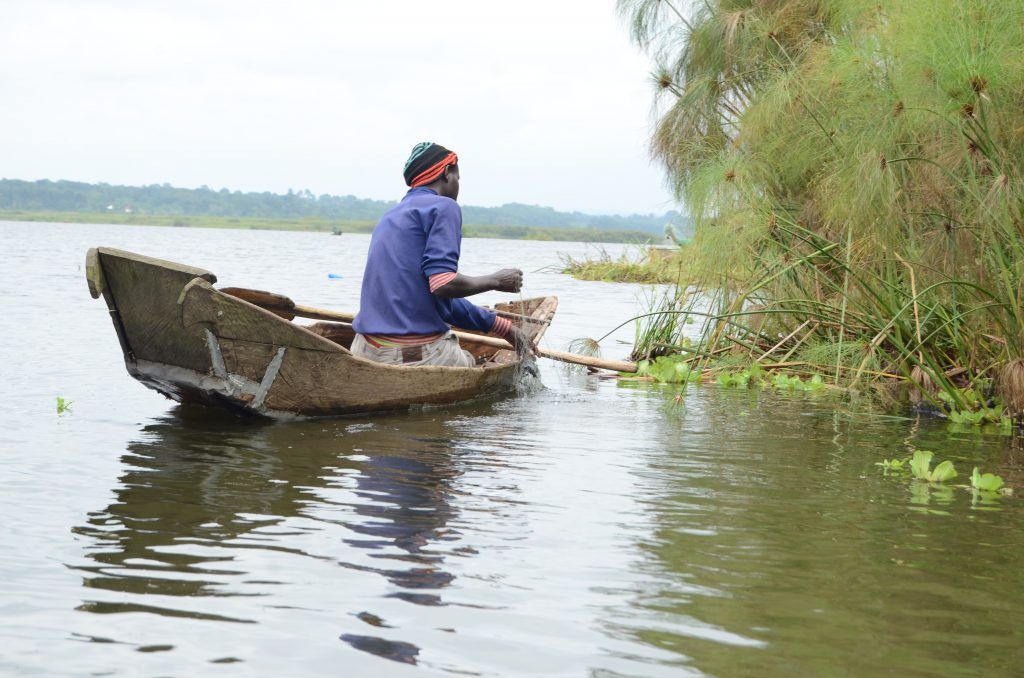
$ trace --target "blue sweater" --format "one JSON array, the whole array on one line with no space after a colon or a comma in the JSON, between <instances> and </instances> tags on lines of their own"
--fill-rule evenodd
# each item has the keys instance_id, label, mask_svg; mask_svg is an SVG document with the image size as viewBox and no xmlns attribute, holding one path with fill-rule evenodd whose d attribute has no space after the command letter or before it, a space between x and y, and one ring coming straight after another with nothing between
<instances>
[{"instance_id":1,"label":"blue sweater","mask_svg":"<svg viewBox=\"0 0 1024 678\"><path fill-rule=\"evenodd\" d=\"M460 253L462 216L458 203L427 188L420 187L409 190L401 202L385 214L373 231L362 283L360 309L353 323L356 333L376 335L424 335L447 331L450 326L483 332L490 331L495 319L494 313L474 305L462 298L448 299L436 296L429 291L428 277L440 273L457 272Z\"/></svg>"}]
</instances>

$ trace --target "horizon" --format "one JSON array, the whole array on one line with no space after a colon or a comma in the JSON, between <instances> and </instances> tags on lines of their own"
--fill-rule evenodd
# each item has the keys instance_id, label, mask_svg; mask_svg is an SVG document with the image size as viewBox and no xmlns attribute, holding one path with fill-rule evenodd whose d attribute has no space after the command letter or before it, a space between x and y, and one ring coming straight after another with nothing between
<instances>
[{"instance_id":1,"label":"horizon","mask_svg":"<svg viewBox=\"0 0 1024 678\"><path fill-rule=\"evenodd\" d=\"M49 178L25 179L14 177L0 177L0 181L19 181L29 183L49 182L55 184L63 182L93 186L109 186L113 188L135 188L158 187L185 190L205 190L217 193L227 190L231 194L245 194L260 195L266 193L278 196L286 196L290 193L299 194L310 190L306 188L290 188L285 192L271 191L246 191L224 187L217 188L205 185L190 187L174 185L167 182L142 184L124 184L99 181L92 182L73 179L53 179ZM460 207L491 209L520 205L528 207L553 210L560 213L576 213L593 217L625 217L664 216L670 212L683 213L679 206L672 206L661 212L641 212L619 213L561 209L548 205L519 202L508 202L495 205L470 204L459 200ZM391 200L364 197L349 193L317 193L310 191L316 198L327 197L350 197L360 200L397 203L401 196Z\"/></svg>"},{"instance_id":2,"label":"horizon","mask_svg":"<svg viewBox=\"0 0 1024 678\"><path fill-rule=\"evenodd\" d=\"M470 0L451 0L441 8L417 4L358 6L310 0L286 6L231 0L216 4L98 0L86 6L65 0L12 4L0 29L0 77L9 105L0 109L0 147L6 172L34 180L56 176L121 185L230 186L243 192L283 192L300 185L317 194L349 194L390 201L405 193L400 170L414 144L431 139L458 152L464 171L463 199L472 205L531 204L591 214L645 214L678 209L661 170L648 156L653 94L649 60L633 45L612 1L565 0L555 5L533 0L497 8Z\"/></svg>"}]
</instances>

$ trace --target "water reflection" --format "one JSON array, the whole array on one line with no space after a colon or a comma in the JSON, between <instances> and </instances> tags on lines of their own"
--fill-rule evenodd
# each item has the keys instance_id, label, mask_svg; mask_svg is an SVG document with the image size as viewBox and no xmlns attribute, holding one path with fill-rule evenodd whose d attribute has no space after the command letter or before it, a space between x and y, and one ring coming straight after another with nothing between
<instances>
[{"instance_id":1,"label":"water reflection","mask_svg":"<svg viewBox=\"0 0 1024 678\"><path fill-rule=\"evenodd\" d=\"M177 407L171 414L144 428L142 438L130 444L122 460L128 468L115 495L115 501L103 510L90 513L87 524L72 530L93 540L87 556L96 564L80 568L87 573L83 583L88 588L137 595L184 596L222 596L241 595L222 589L226 577L247 574L231 567L232 556L222 552L211 554L181 546L236 542L256 529L280 523L282 516L293 514L302 480L315 480L315 472L308 477L294 477L299 483L279 481L285 467L270 441L270 427L223 417L212 417L205 410ZM194 616L200 613L152 607L143 603L102 600L85 602L80 609L106 613L144 610L170 616ZM315 462L305 468L316 471Z\"/></svg>"},{"instance_id":2,"label":"water reflection","mask_svg":"<svg viewBox=\"0 0 1024 678\"><path fill-rule=\"evenodd\" d=\"M452 501L453 483L463 472L443 417L407 417L396 427L384 419L371 425L343 421L266 424L234 419L203 409L180 406L145 428L121 459L127 468L111 503L72 531L88 539L87 563L75 567L84 573L83 585L91 592L77 610L103 614L134 612L226 622L258 623L262 604L231 607L247 614L221 614L225 605L205 605L195 599L263 597L276 595L266 587L290 583L292 571L281 581L247 579L250 570L238 549L263 551L336 563L348 572L381 575L387 596L419 605L447 605L442 593L456 578L445 566L446 557L473 555L473 548L455 546L462 533L449 525L458 515ZM416 663L420 649L411 643L347 632L339 637L353 648L403 663ZM392 625L370 610L341 610L369 626L384 630Z\"/></svg>"},{"instance_id":3,"label":"water reflection","mask_svg":"<svg viewBox=\"0 0 1024 678\"><path fill-rule=\"evenodd\" d=\"M417 440L422 446L413 456L385 455L369 457L364 463L364 473L356 477L357 488L354 493L361 501L353 507L354 513L365 520L347 522L345 526L361 537L345 538L345 543L358 548L371 550L371 558L409 563L408 567L381 568L342 563L351 568L377 572L402 589L440 589L449 585L455 577L441 569L445 556L428 549L432 542L457 541L460 533L444 529L453 516L453 509L448 500L451 491L450 483L459 473L452 463L449 440ZM439 596L431 596L429 604L440 604Z\"/></svg>"},{"instance_id":4,"label":"water reflection","mask_svg":"<svg viewBox=\"0 0 1024 678\"><path fill-rule=\"evenodd\" d=\"M453 462L451 441L446 438L408 438L403 436L404 441L414 446L401 452L369 456L363 463L363 472L355 477L353 513L360 518L346 521L345 526L356 535L343 540L347 545L369 551L369 557L376 561L394 561L395 566L381 566L344 562L340 564L348 568L380 574L400 590L387 595L420 605L444 605L441 595L430 592L444 589L454 581L454 575L444 569L445 553L430 548L434 544L459 541L459 533L445 527L455 516L455 510L449 500L452 481L461 473ZM420 649L412 643L367 635L345 633L339 638L358 650L400 663L416 664ZM373 627L388 627L385 621L371 612L363 611L356 616Z\"/></svg>"},{"instance_id":5,"label":"water reflection","mask_svg":"<svg viewBox=\"0 0 1024 678\"><path fill-rule=\"evenodd\" d=\"M837 673L836 656L845 656L842 672L873 675L901 663L929 676L947 673L950 661L1005 673L1020 642L1007 621L1020 613L1001 600L978 594L979 582L1005 580L1006 555L990 545L1017 548L1013 517L997 512L975 513L969 509L977 501L967 487L916 482L907 475L883 476L874 461L894 456L908 444L921 447L945 433L939 422L926 422L908 438L907 425L886 419L854 421L810 400L770 396L723 390L708 393L681 416L678 426L658 426L665 443L649 455L643 500L658 527L638 545L650 557L640 565L653 581L637 597L636 608L647 613L639 618L622 615L618 623L639 641L681 656L687 664L715 675L790 675L795 664L811 675ZM771 418L747 415L765 401L771 405ZM849 639L872 637L870 653ZM936 643L945 647L941 656L935 654ZM987 651L977 644L985 636ZM957 453L972 455L963 445Z\"/></svg>"}]
</instances>

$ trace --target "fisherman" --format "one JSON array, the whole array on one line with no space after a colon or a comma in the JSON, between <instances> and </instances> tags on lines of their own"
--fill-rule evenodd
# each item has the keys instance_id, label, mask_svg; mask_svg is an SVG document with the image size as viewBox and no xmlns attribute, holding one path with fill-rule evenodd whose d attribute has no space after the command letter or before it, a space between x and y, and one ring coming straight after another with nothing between
<instances>
[{"instance_id":1,"label":"fisherman","mask_svg":"<svg viewBox=\"0 0 1024 678\"><path fill-rule=\"evenodd\" d=\"M462 216L457 200L460 184L458 155L437 144L426 141L415 146L404 168L405 183L411 188L402 200L382 217L372 234L361 290L360 310L352 325L357 333L351 348L353 355L378 362L390 364L473 367L476 359L461 347L450 326L487 333L506 339L523 355L536 352L536 347L525 333L507 319L467 301L465 297L488 291L518 293L524 276L520 269L503 269L486 276L469 276L459 272Z\"/></svg>"}]
</instances>

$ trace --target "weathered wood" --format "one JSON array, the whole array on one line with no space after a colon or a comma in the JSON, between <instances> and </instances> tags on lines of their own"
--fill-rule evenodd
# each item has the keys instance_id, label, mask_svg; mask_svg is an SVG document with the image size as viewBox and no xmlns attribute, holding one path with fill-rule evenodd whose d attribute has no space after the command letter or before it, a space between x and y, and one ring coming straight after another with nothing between
<instances>
[{"instance_id":1,"label":"weathered wood","mask_svg":"<svg viewBox=\"0 0 1024 678\"><path fill-rule=\"evenodd\" d=\"M216 290L206 280L195 278L184 286L176 302L180 310L180 325L188 330L199 324L212 330L218 338L252 341L269 345L290 347L314 351L347 352L342 347L295 324L285 321L275 314L256 305Z\"/></svg>"},{"instance_id":2,"label":"weathered wood","mask_svg":"<svg viewBox=\"0 0 1024 678\"><path fill-rule=\"evenodd\" d=\"M349 350L356 334L350 323L319 322L312 325L305 326L308 330L344 347Z\"/></svg>"},{"instance_id":3,"label":"weathered wood","mask_svg":"<svg viewBox=\"0 0 1024 678\"><path fill-rule=\"evenodd\" d=\"M349 326L300 326L242 297L276 305L275 311L289 306L287 296L244 290L238 297L212 288L216 277L207 271L100 247L93 257L103 277L93 275L92 290L99 282L118 331L130 375L175 400L200 403L277 418L347 414L403 409L416 405L442 405L493 394L511 388L518 380L518 363L500 364L494 358L513 354L509 345L487 336L465 335L466 345L489 361L478 367L393 366L354 357L347 348L355 332ZM531 322L524 322L524 331L539 339L557 303L553 298L541 298L507 306L510 312L531 311ZM307 310L312 317L352 320L352 315L295 306L296 316Z\"/></svg>"},{"instance_id":4,"label":"weathered wood","mask_svg":"<svg viewBox=\"0 0 1024 678\"><path fill-rule=\"evenodd\" d=\"M295 304L289 297L282 295L265 291L245 288L231 287L218 289L222 293L239 298L266 309L287 320L291 320L295 317L293 311Z\"/></svg>"},{"instance_id":5,"label":"weathered wood","mask_svg":"<svg viewBox=\"0 0 1024 678\"><path fill-rule=\"evenodd\" d=\"M120 322L124 335L124 341L136 359L167 363L206 373L210 366L204 334L183 328L174 312L178 295L186 284L197 277L212 283L216 281L214 274L205 270L111 248L99 247L97 253L104 280L104 296L112 313L118 315L114 322Z\"/></svg>"},{"instance_id":6,"label":"weathered wood","mask_svg":"<svg viewBox=\"0 0 1024 678\"><path fill-rule=\"evenodd\" d=\"M262 404L269 410L306 415L339 414L397 409L413 404L445 404L476 397L510 385L515 374L502 368L411 367L384 365L354 357L341 346L301 326L284 321L267 310L218 291L202 279L194 279L180 294L181 322L186 326L200 325L209 328L217 340L227 371L253 383L263 383L273 357L280 348L286 349L273 382Z\"/></svg>"},{"instance_id":7,"label":"weathered wood","mask_svg":"<svg viewBox=\"0 0 1024 678\"><path fill-rule=\"evenodd\" d=\"M92 298L97 299L102 295L105 287L103 277L102 269L100 264L98 252L96 248L91 248L87 251L86 258L86 275L88 288Z\"/></svg>"}]
</instances>

